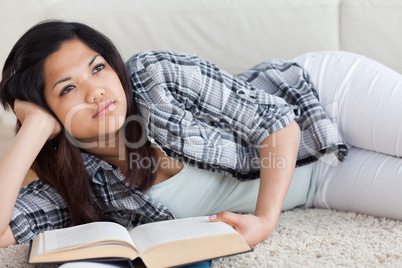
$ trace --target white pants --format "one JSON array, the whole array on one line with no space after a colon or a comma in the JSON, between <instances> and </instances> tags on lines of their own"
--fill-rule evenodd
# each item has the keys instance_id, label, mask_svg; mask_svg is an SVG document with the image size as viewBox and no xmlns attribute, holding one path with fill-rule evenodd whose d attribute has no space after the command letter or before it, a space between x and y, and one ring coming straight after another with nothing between
<instances>
[{"instance_id":1,"label":"white pants","mask_svg":"<svg viewBox=\"0 0 402 268\"><path fill-rule=\"evenodd\" d=\"M344 162L336 166L331 165L325 161L318 161L315 165L315 174L317 178L317 188L313 206L352 211L395 219L402 219L402 157L402 127L402 75L370 59L351 53L339 52L328 52L310 53L299 56L294 60L307 69L318 92L321 102L338 128L350 150L348 157Z\"/></svg>"}]
</instances>

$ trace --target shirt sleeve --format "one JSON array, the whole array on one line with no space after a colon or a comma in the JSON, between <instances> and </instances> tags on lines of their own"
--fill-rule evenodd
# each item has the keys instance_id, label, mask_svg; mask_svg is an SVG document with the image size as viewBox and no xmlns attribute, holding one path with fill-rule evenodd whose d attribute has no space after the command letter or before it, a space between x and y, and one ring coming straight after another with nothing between
<instances>
[{"instance_id":1,"label":"shirt sleeve","mask_svg":"<svg viewBox=\"0 0 402 268\"><path fill-rule=\"evenodd\" d=\"M193 160L222 166L245 173L250 172L250 159L258 157L258 146L266 137L290 124L295 117L295 111L297 107L287 104L282 98L272 95L242 80L235 77L220 69L215 65L195 55L161 51L159 52L146 52L132 57L127 64L128 71L134 86L134 92L139 98L138 103L147 123L148 137L151 141L163 147L167 146L179 154L190 156ZM259 165L255 166L254 171L259 170Z\"/></svg>"},{"instance_id":2,"label":"shirt sleeve","mask_svg":"<svg viewBox=\"0 0 402 268\"><path fill-rule=\"evenodd\" d=\"M56 191L53 187L39 180L37 180L22 188L21 188L16 202L11 220L9 224L17 241L20 243L27 243L40 233L47 230L56 229L71 225L71 221L64 200Z\"/></svg>"}]
</instances>

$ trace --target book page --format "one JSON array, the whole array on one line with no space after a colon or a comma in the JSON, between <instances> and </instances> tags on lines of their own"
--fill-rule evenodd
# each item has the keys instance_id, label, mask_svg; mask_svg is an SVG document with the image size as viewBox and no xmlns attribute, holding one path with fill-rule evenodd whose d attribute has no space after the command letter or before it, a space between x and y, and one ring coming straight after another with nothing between
<instances>
[{"instance_id":1,"label":"book page","mask_svg":"<svg viewBox=\"0 0 402 268\"><path fill-rule=\"evenodd\" d=\"M148 248L154 245L167 242L189 239L194 238L218 235L234 233L237 232L229 225L222 222L210 222L207 216L203 217L185 218L184 219L170 220L146 224L138 226L129 232L138 247L137 248L140 254Z\"/></svg>"},{"instance_id":2,"label":"book page","mask_svg":"<svg viewBox=\"0 0 402 268\"><path fill-rule=\"evenodd\" d=\"M45 249L46 252L65 249L105 240L114 240L122 241L128 244L134 244L129 234L126 229L122 226L116 223L110 222L95 222L61 229L48 231L44 233L44 237Z\"/></svg>"}]
</instances>

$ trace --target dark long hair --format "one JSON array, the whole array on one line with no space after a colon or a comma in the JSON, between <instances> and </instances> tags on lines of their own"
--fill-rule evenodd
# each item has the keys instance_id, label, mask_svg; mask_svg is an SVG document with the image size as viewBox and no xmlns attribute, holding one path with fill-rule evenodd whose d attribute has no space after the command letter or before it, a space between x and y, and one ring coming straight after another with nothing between
<instances>
[{"instance_id":1,"label":"dark long hair","mask_svg":"<svg viewBox=\"0 0 402 268\"><path fill-rule=\"evenodd\" d=\"M76 39L81 41L94 51L98 53L107 61L117 74L123 86L127 99L127 116L138 114L138 109L132 98L132 87L121 56L111 41L105 36L89 26L75 22L53 21L45 21L34 26L25 33L17 42L12 49L4 65L0 87L0 98L3 106L6 110L13 109L15 99L25 100L34 103L56 117L45 102L44 95L44 80L43 73L44 63L47 57L61 48L63 42ZM73 224L79 224L107 218L95 201L90 185L88 176L82 158L80 149L69 142L66 132L62 131L57 138L58 145L56 150L51 142L46 143L34 161L32 168L41 180L53 186L63 197L67 205ZM141 178L138 189L145 191L153 184L156 175L151 172L154 168L141 169L135 165L127 171L126 181L128 186L127 192L131 190L136 184L135 178ZM125 136L130 143L140 140L143 133L140 122L131 122L125 126ZM126 147L127 154L136 153L145 157L154 157L153 151L148 141L144 146L137 148ZM21 125L18 122L17 131Z\"/></svg>"}]
</instances>

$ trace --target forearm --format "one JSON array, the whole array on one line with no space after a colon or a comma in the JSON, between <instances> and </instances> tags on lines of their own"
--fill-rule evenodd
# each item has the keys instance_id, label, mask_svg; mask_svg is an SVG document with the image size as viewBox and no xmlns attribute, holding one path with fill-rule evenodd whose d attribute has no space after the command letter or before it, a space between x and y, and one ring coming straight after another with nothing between
<instances>
[{"instance_id":1,"label":"forearm","mask_svg":"<svg viewBox=\"0 0 402 268\"><path fill-rule=\"evenodd\" d=\"M298 151L300 136L300 128L294 120L290 125L276 132L268 137L262 142L260 150L261 171L260 174L260 184L256 207L255 211L255 215L242 215L224 211L210 217L210 221L222 221L232 225L245 239L248 244L252 246L264 240L270 236L275 226L281 210L282 205L289 187L294 171Z\"/></svg>"},{"instance_id":2,"label":"forearm","mask_svg":"<svg viewBox=\"0 0 402 268\"><path fill-rule=\"evenodd\" d=\"M4 233L8 226L19 191L19 190L27 172L46 141L52 132L52 130L49 125L45 120L26 120L17 134L12 143L0 160L0 236Z\"/></svg>"},{"instance_id":3,"label":"forearm","mask_svg":"<svg viewBox=\"0 0 402 268\"><path fill-rule=\"evenodd\" d=\"M260 170L260 185L255 214L257 216L265 221L276 223L280 213L282 205L291 182L295 168L300 138L300 128L294 120L290 125L283 129L266 138L261 145L260 154L261 167ZM267 230L272 233L274 226L269 225L271 230Z\"/></svg>"}]
</instances>

